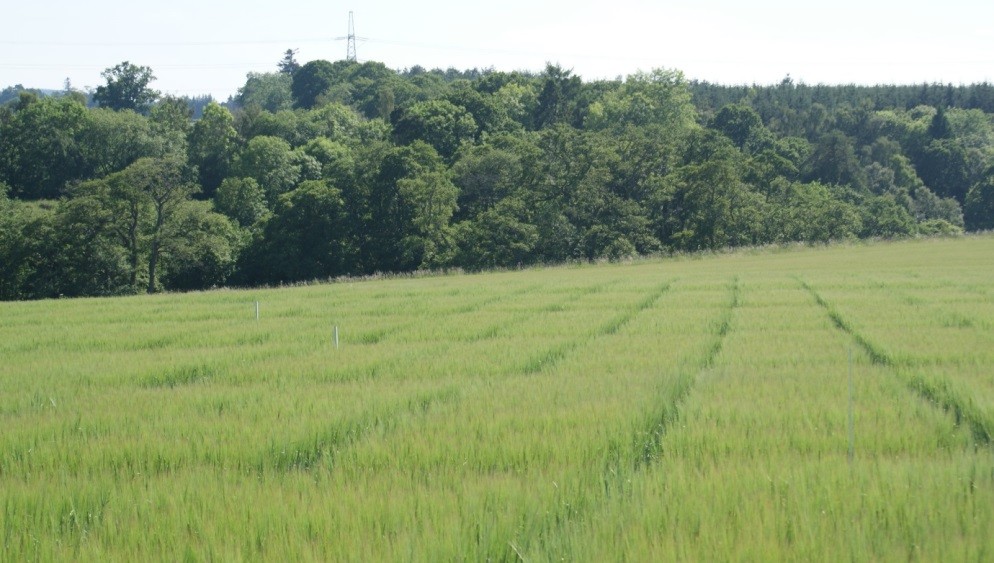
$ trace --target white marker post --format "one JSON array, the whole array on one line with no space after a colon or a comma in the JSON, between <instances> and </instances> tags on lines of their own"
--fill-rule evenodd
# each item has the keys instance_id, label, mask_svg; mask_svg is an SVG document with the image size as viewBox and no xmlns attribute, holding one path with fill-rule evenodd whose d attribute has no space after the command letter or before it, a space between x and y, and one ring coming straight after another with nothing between
<instances>
[{"instance_id":1,"label":"white marker post","mask_svg":"<svg viewBox=\"0 0 994 563\"><path fill-rule=\"evenodd\" d=\"M338 349L339 347L339 330L337 325L335 325L334 328L334 340L335 348Z\"/></svg>"},{"instance_id":2,"label":"white marker post","mask_svg":"<svg viewBox=\"0 0 994 563\"><path fill-rule=\"evenodd\" d=\"M851 347L849 350L849 403L848 416L849 438L848 460L851 466L854 458L855 427L854 429L854 388L853 365L853 355Z\"/></svg>"},{"instance_id":3,"label":"white marker post","mask_svg":"<svg viewBox=\"0 0 994 563\"><path fill-rule=\"evenodd\" d=\"M260 308L259 303L257 300L255 303L255 317L257 321L259 320L260 316Z\"/></svg>"}]
</instances>

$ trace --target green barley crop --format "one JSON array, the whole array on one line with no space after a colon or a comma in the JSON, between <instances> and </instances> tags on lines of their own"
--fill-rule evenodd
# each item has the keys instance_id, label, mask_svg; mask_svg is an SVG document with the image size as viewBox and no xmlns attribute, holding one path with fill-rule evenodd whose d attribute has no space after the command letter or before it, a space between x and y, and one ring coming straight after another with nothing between
<instances>
[{"instance_id":1,"label":"green barley crop","mask_svg":"<svg viewBox=\"0 0 994 563\"><path fill-rule=\"evenodd\" d=\"M732 253L725 255L468 275L337 283L294 288L0 304L0 560L106 559L487 560L909 560L984 560L994 548L994 286L994 237Z\"/></svg>"}]
</instances>

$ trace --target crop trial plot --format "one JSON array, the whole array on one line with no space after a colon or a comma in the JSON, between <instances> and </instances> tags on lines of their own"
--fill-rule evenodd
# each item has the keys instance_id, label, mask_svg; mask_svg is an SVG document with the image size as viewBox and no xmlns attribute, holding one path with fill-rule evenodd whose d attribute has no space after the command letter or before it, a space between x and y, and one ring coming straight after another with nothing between
<instances>
[{"instance_id":1,"label":"crop trial plot","mask_svg":"<svg viewBox=\"0 0 994 563\"><path fill-rule=\"evenodd\" d=\"M797 249L484 274L347 282L294 288L0 304L0 560L282 559L355 560L985 560L994 552L994 288L994 237Z\"/></svg>"}]
</instances>

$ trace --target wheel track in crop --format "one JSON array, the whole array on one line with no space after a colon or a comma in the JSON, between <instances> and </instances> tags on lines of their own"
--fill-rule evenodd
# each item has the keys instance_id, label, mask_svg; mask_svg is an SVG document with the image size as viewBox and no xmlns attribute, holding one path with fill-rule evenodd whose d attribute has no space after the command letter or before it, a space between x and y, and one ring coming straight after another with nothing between
<instances>
[{"instance_id":1,"label":"wheel track in crop","mask_svg":"<svg viewBox=\"0 0 994 563\"><path fill-rule=\"evenodd\" d=\"M311 471L323 467L333 471L336 458L345 450L354 446L365 436L375 429L381 432L392 432L405 416L421 417L428 416L432 409L445 404L457 402L461 397L457 388L450 386L418 393L398 401L384 411L369 413L341 423L328 426L305 437L292 440L282 444L272 444L251 466L260 474L269 471L288 473L295 471Z\"/></svg>"},{"instance_id":2,"label":"wheel track in crop","mask_svg":"<svg viewBox=\"0 0 994 563\"><path fill-rule=\"evenodd\" d=\"M973 315L967 315L914 295L907 290L887 284L883 281L879 282L881 289L885 289L888 297L908 306L928 309L936 314L945 327L950 327L988 331L994 328L989 320ZM961 291L960 287L947 283L943 287L949 287Z\"/></svg>"},{"instance_id":3,"label":"wheel track in crop","mask_svg":"<svg viewBox=\"0 0 994 563\"><path fill-rule=\"evenodd\" d=\"M568 514L558 514L553 510L540 531L519 544L542 542L542 538L560 538L568 541L569 531L583 521L586 515L597 512L610 498L631 493L631 480L663 459L663 444L665 436L674 423L679 419L681 408L691 394L701 376L713 368L732 328L733 315L740 306L741 292L739 278L735 277L728 284L728 302L712 325L711 338L703 354L693 366L683 371L675 384L669 391L656 409L644 415L645 423L630 438L630 445L626 451L620 444L612 449L609 461L603 471L603 489L600 497L593 502L583 505L564 503ZM638 310L629 314L628 318L615 320L621 321L615 331L656 302L670 287L669 282L658 294L642 301ZM571 559L567 553L556 553L566 558Z\"/></svg>"},{"instance_id":4,"label":"wheel track in crop","mask_svg":"<svg viewBox=\"0 0 994 563\"><path fill-rule=\"evenodd\" d=\"M502 329L510 328L551 309L563 310L584 297L601 292L621 281L612 279L611 281L582 287L577 291L571 291L568 296L542 308L537 312L528 312L517 316L510 322L506 322L487 329L467 338L453 339L450 344L456 345L475 342L495 337ZM359 366L345 366L329 372L323 377L322 381L337 383L342 382L353 382L359 380L372 380L389 370L390 366L402 359L394 356L380 358L373 363ZM523 288L492 298L483 299L471 308L464 306L444 316L448 318L478 311L485 307L535 290L541 286L533 284ZM393 335L417 323L407 323L400 329L392 331ZM367 344L374 343L363 340ZM379 337L376 342L384 339Z\"/></svg>"},{"instance_id":5,"label":"wheel track in crop","mask_svg":"<svg viewBox=\"0 0 994 563\"><path fill-rule=\"evenodd\" d=\"M861 332L812 286L798 276L794 278L804 288L824 311L838 330L848 335L868 357L873 364L887 369L904 383L908 389L930 404L951 414L957 424L965 423L976 441L988 447L994 445L994 418L970 398L955 388L950 380L940 377L930 377L897 359Z\"/></svg>"},{"instance_id":6,"label":"wheel track in crop","mask_svg":"<svg viewBox=\"0 0 994 563\"><path fill-rule=\"evenodd\" d=\"M360 442L363 437L375 428L392 430L399 420L407 415L426 416L438 405L454 402L461 399L457 389L449 387L428 393L424 393L400 402L391 409L388 416L373 414L330 426L325 430L285 444L271 446L265 455L252 466L260 473L271 471L286 473L296 471L312 471L323 467L333 469L336 457L344 450ZM669 279L619 313L598 326L596 330L582 338L571 341L569 347L553 347L543 363L536 367L534 371L549 368L584 343L599 337L615 334L639 315L653 307L672 287L673 281ZM579 297L599 292L619 282L614 281L584 288L579 295L574 293L562 300L562 304L574 304ZM720 345L710 347L705 363L710 365L720 349ZM719 332L724 336L728 329L729 315L726 310Z\"/></svg>"},{"instance_id":7,"label":"wheel track in crop","mask_svg":"<svg viewBox=\"0 0 994 563\"><path fill-rule=\"evenodd\" d=\"M451 308L447 310L442 310L438 316L442 319L447 319L477 312L487 307L519 295L527 294L541 286L533 284L503 294L487 296L472 303ZM357 342L361 344L377 344L393 336L400 334L418 324L417 320L404 323L400 323L392 327L364 332L357 336Z\"/></svg>"},{"instance_id":8,"label":"wheel track in crop","mask_svg":"<svg viewBox=\"0 0 994 563\"><path fill-rule=\"evenodd\" d=\"M155 476L169 474L197 467L205 467L221 472L227 470L261 474L284 474L334 468L337 456L357 444L371 432L388 433L393 431L408 418L418 419L430 415L433 410L461 400L461 393L455 386L450 385L413 393L375 410L344 420L330 422L282 441L270 441L268 446L233 457L222 457L212 448L194 447L181 455L165 455L155 448L129 447L120 448L102 459L102 469L110 474ZM14 475L23 472L26 455L18 450L0 455L0 475ZM73 462L62 462L59 469L66 475L77 475L80 469Z\"/></svg>"},{"instance_id":9,"label":"wheel track in crop","mask_svg":"<svg viewBox=\"0 0 994 563\"><path fill-rule=\"evenodd\" d=\"M640 470L654 463L662 456L663 440L670 427L679 416L680 409L691 393L701 375L713 367L731 330L731 325L734 314L740 305L741 289L738 277L734 277L729 285L729 302L718 318L709 344L704 355L696 369L687 370L680 374L668 400L664 401L659 409L650 415L647 424L634 437L638 454L635 460L635 469Z\"/></svg>"},{"instance_id":10,"label":"wheel track in crop","mask_svg":"<svg viewBox=\"0 0 994 563\"><path fill-rule=\"evenodd\" d=\"M621 280L613 280L606 282L585 286L575 291L570 292L566 297L548 304L541 308L533 311L527 311L516 314L506 321L493 324L461 340L468 342L475 342L493 338L501 333L509 330L543 314L568 310L569 306L574 304L579 300L591 295L599 293L619 283Z\"/></svg>"},{"instance_id":11,"label":"wheel track in crop","mask_svg":"<svg viewBox=\"0 0 994 563\"><path fill-rule=\"evenodd\" d=\"M522 365L512 368L510 373L534 374L551 368L567 357L582 346L598 338L617 333L620 329L629 323L641 313L651 308L672 287L673 281L666 281L640 300L606 321L591 332L549 348L525 361Z\"/></svg>"}]
</instances>

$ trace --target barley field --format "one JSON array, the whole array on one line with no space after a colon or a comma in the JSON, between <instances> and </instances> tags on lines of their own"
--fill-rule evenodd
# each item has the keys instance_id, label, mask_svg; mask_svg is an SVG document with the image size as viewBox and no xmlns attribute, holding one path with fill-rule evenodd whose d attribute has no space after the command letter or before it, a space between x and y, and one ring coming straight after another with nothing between
<instances>
[{"instance_id":1,"label":"barley field","mask_svg":"<svg viewBox=\"0 0 994 563\"><path fill-rule=\"evenodd\" d=\"M847 246L744 251L719 255L481 274L343 282L303 287L0 304L0 560L637 561L787 560L982 561L994 558L994 236Z\"/></svg>"}]
</instances>

